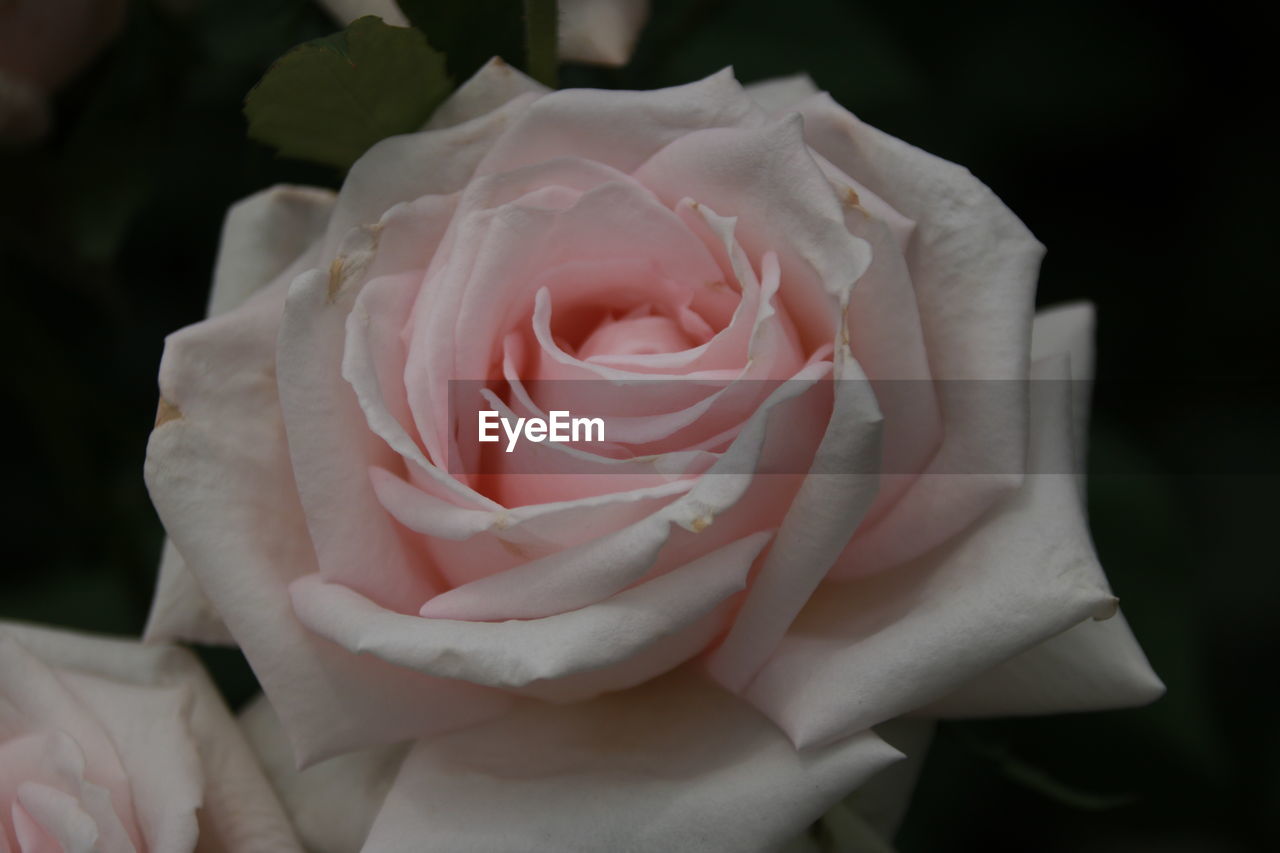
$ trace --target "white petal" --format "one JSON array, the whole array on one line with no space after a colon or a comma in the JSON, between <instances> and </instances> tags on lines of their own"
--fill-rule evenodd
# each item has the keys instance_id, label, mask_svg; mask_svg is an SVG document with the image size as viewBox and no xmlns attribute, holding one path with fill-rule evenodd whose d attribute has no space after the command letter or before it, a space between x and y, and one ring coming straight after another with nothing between
<instances>
[{"instance_id":1,"label":"white petal","mask_svg":"<svg viewBox=\"0 0 1280 853\"><path fill-rule=\"evenodd\" d=\"M1115 603L1095 558L1072 474L1030 474L1019 492L966 535L914 562L872 577L821 586L776 653L744 695L783 727L799 747L824 742L904 714L932 702L983 672L1086 619L1113 614ZM1069 397L1032 388L1030 468L1040 471L1067 471L1072 456ZM1065 358L1038 364L1034 379L1065 379Z\"/></svg>"},{"instance_id":2,"label":"white petal","mask_svg":"<svg viewBox=\"0 0 1280 853\"><path fill-rule=\"evenodd\" d=\"M637 38L649 12L649 0L560 0L559 52L561 60L617 67L626 64L630 58Z\"/></svg>"},{"instance_id":3,"label":"white petal","mask_svg":"<svg viewBox=\"0 0 1280 853\"><path fill-rule=\"evenodd\" d=\"M917 225L905 252L916 295L932 376L942 380L1023 380L1027 375L1035 283L1043 247L988 188L963 168L926 153L861 122L822 93L796 106L804 119L805 140L824 157ZM870 573L916 557L963 530L1019 486L1017 461L1026 445L1027 427L1023 405L980 406L963 382L943 382L938 388L944 427L943 442L929 469L909 488L892 511L860 531L842 561L842 577ZM990 477L953 476L957 471L990 471Z\"/></svg>"},{"instance_id":4,"label":"white petal","mask_svg":"<svg viewBox=\"0 0 1280 853\"><path fill-rule=\"evenodd\" d=\"M235 641L182 559L171 539L166 538L162 551L157 584L151 604L143 637L147 642L157 642L179 640L210 645L235 645Z\"/></svg>"},{"instance_id":5,"label":"white petal","mask_svg":"<svg viewBox=\"0 0 1280 853\"><path fill-rule=\"evenodd\" d=\"M1151 668L1122 614L1118 613L1106 621L1087 620L983 674L919 712L926 717L976 717L1004 715L1035 715L1129 707L1148 704L1163 695L1166 688Z\"/></svg>"},{"instance_id":6,"label":"white petal","mask_svg":"<svg viewBox=\"0 0 1280 853\"><path fill-rule=\"evenodd\" d=\"M1149 703L1163 694L1164 686L1151 668L1121 613L1103 621L1088 620L994 668L921 712L933 716L980 716L1018 714L1042 714L1135 706ZM1033 335L1033 355L1039 359L1057 354L1069 356L1073 384L1071 397L1077 441L1077 463L1083 460L1093 357L1093 306L1079 303L1050 309L1037 315Z\"/></svg>"},{"instance_id":7,"label":"white petal","mask_svg":"<svg viewBox=\"0 0 1280 853\"><path fill-rule=\"evenodd\" d=\"M323 234L336 196L324 189L278 185L241 200L230 208L224 221L208 307L210 317L232 310L271 282L297 269L300 259ZM171 541L166 539L161 558L157 587L144 635L151 640L182 640L220 645L234 643Z\"/></svg>"},{"instance_id":8,"label":"white petal","mask_svg":"<svg viewBox=\"0 0 1280 853\"><path fill-rule=\"evenodd\" d=\"M707 128L755 125L762 120L758 110L728 69L691 84L652 91L559 90L539 99L502 134L477 169L481 175L505 171L559 157L577 157L602 163L629 173L663 147L693 131Z\"/></svg>"},{"instance_id":9,"label":"white petal","mask_svg":"<svg viewBox=\"0 0 1280 853\"><path fill-rule=\"evenodd\" d=\"M250 196L231 206L224 221L207 312L209 316L216 316L234 308L275 279L300 257L324 231L337 196L328 189L279 185Z\"/></svg>"},{"instance_id":10,"label":"white petal","mask_svg":"<svg viewBox=\"0 0 1280 853\"><path fill-rule=\"evenodd\" d=\"M524 853L560 853L565 850L660 851L747 853L776 849L807 826L839 798L900 755L868 731L830 746L797 752L781 732L739 700L688 673L679 672L633 690L563 707L530 702L501 720L463 732L419 742L408 755L371 832L362 853L416 853L422 850L516 851Z\"/></svg>"},{"instance_id":11,"label":"white petal","mask_svg":"<svg viewBox=\"0 0 1280 853\"><path fill-rule=\"evenodd\" d=\"M345 236L354 228L374 224L396 204L415 200L426 195L449 195L463 188L474 174L477 165L494 143L539 96L535 91L515 96L492 111L455 125L385 138L368 149L351 167L340 191L321 254L325 264L335 256Z\"/></svg>"},{"instance_id":12,"label":"white petal","mask_svg":"<svg viewBox=\"0 0 1280 853\"><path fill-rule=\"evenodd\" d=\"M774 543L756 575L734 623L723 643L710 657L710 670L718 682L733 690L741 690L765 662L850 539L877 494L878 478L873 475L831 472L871 471L880 454L880 413L870 387L846 346L841 346L836 364L835 399L829 424L816 453L810 473L805 478L785 516Z\"/></svg>"},{"instance_id":13,"label":"white petal","mask_svg":"<svg viewBox=\"0 0 1280 853\"><path fill-rule=\"evenodd\" d=\"M746 92L759 107L772 118L780 118L801 102L820 93L819 89L807 74L802 73L789 76L768 79L743 86Z\"/></svg>"},{"instance_id":14,"label":"white petal","mask_svg":"<svg viewBox=\"0 0 1280 853\"><path fill-rule=\"evenodd\" d=\"M1094 337L1095 313L1092 304L1080 302L1056 306L1038 312L1034 320L1032 343L1032 359L1037 360L1056 355L1066 355L1070 361L1071 392L1076 449L1076 462L1079 470L1083 472L1086 459L1094 366Z\"/></svg>"},{"instance_id":15,"label":"white petal","mask_svg":"<svg viewBox=\"0 0 1280 853\"><path fill-rule=\"evenodd\" d=\"M152 432L145 472L149 490L167 530L285 718L300 755L307 761L376 740L386 743L497 712L505 701L468 685L440 683L350 655L306 630L293 614L286 586L293 578L316 571L315 553L299 504L280 415L276 384L276 336L283 293L270 288L233 312L170 336L161 368L161 392L177 414ZM335 697L333 684L345 685Z\"/></svg>"},{"instance_id":16,"label":"white petal","mask_svg":"<svg viewBox=\"0 0 1280 853\"><path fill-rule=\"evenodd\" d=\"M434 111L424 129L435 129L449 127L481 117L521 95L538 95L547 93L551 90L522 73L496 56L483 66L454 92Z\"/></svg>"},{"instance_id":17,"label":"white petal","mask_svg":"<svg viewBox=\"0 0 1280 853\"><path fill-rule=\"evenodd\" d=\"M328 759L303 770L298 769L287 737L275 713L265 698L260 696L241 713L240 724L295 827L305 848L314 853L352 853L360 849L408 748L404 744L351 752Z\"/></svg>"}]
</instances>

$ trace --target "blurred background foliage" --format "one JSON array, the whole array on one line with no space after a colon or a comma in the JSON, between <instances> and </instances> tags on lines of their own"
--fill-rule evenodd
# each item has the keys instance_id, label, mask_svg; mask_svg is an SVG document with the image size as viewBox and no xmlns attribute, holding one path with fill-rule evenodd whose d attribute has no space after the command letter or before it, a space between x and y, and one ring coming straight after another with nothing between
<instances>
[{"instance_id":1,"label":"blurred background foliage","mask_svg":"<svg viewBox=\"0 0 1280 853\"><path fill-rule=\"evenodd\" d=\"M626 69L563 68L562 85L645 88L688 82L731 64L746 82L803 70L866 120L941 156L963 163L994 189L1048 246L1038 301L1089 299L1099 308L1099 373L1091 451L1090 510L1096 542L1125 611L1170 694L1151 708L1095 715L942 725L897 846L902 851L1223 851L1280 849L1280 740L1275 691L1280 577L1269 537L1277 507L1276 280L1272 271L1277 190L1273 95L1265 86L1272 43L1251 5L1230 0L1206 6L1091 0L872 3L831 0L657 0L635 58ZM273 60L294 45L338 28L307 0L131 3L122 33L57 97L53 132L37 146L0 148L0 360L8 413L6 580L0 615L96 631L137 634L145 621L162 533L141 481L142 458L156 403L155 375L165 333L201 318L222 215L233 200L280 181L337 186L337 171L278 158L246 137L241 100ZM235 651L213 651L205 658L233 705L254 691L253 677Z\"/></svg>"}]
</instances>

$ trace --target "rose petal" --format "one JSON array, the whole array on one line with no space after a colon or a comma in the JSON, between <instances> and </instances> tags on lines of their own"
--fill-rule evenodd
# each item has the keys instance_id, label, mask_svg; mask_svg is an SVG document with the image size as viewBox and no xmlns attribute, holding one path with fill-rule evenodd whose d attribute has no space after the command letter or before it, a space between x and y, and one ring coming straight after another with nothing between
<instances>
[{"instance_id":1,"label":"rose petal","mask_svg":"<svg viewBox=\"0 0 1280 853\"><path fill-rule=\"evenodd\" d=\"M411 452L407 446L391 448L373 432L352 386L344 382L341 370L347 319L358 285L344 282L341 290L334 290L335 274L315 271L300 275L292 285L280 325L277 367L280 379L278 391L292 466L281 476L295 480L309 532L307 545L312 546L322 574L328 579L342 582L388 606L410 607L437 591L437 580L403 530L398 529L379 504L367 476L370 465L387 466L397 463L397 453ZM379 424L385 430L395 429L396 423Z\"/></svg>"},{"instance_id":2,"label":"rose petal","mask_svg":"<svg viewBox=\"0 0 1280 853\"><path fill-rule=\"evenodd\" d=\"M945 380L1023 380L1027 375L1032 305L1038 265L1044 248L994 194L963 168L937 158L864 124L822 93L795 106L804 119L804 138L817 152L917 224L906 253L934 378ZM915 558L964 529L1019 485L1017 461L1026 445L1027 427L1021 405L1003 405L993 412L961 383L945 382L938 388L945 433L934 462L887 514L860 530L842 559L836 577L850 577L873 572ZM959 471L990 471L991 476L941 476Z\"/></svg>"},{"instance_id":3,"label":"rose petal","mask_svg":"<svg viewBox=\"0 0 1280 853\"><path fill-rule=\"evenodd\" d=\"M1086 461L1094 368L1094 337L1095 311L1090 303L1072 303L1052 307L1038 312L1034 318L1032 342L1032 359L1036 360L1065 353L1070 360L1071 391L1077 467L1083 472Z\"/></svg>"},{"instance_id":4,"label":"rose petal","mask_svg":"<svg viewBox=\"0 0 1280 853\"><path fill-rule=\"evenodd\" d=\"M235 645L235 641L212 604L204 594L171 540L166 538L162 550L157 583L143 636L149 642L180 640L209 645Z\"/></svg>"},{"instance_id":5,"label":"rose petal","mask_svg":"<svg viewBox=\"0 0 1280 853\"><path fill-rule=\"evenodd\" d=\"M783 117L796 105L817 94L821 91L806 73L792 75L768 79L745 85L745 90L755 103L771 118L777 119Z\"/></svg>"},{"instance_id":6,"label":"rose petal","mask_svg":"<svg viewBox=\"0 0 1280 853\"><path fill-rule=\"evenodd\" d=\"M293 614L286 587L293 578L316 570L316 557L294 485L275 382L276 337L283 295L278 290L261 293L240 309L170 336L161 368L161 392L180 414L154 430L148 449L146 480L161 518L191 570L223 617L289 726L301 759L313 761L331 752L377 741L394 741L500 712L504 699L472 686L424 679L367 659L358 660L305 630ZM335 388L343 382L334 372Z\"/></svg>"},{"instance_id":7,"label":"rose petal","mask_svg":"<svg viewBox=\"0 0 1280 853\"><path fill-rule=\"evenodd\" d=\"M493 174L567 155L603 163L628 173L665 146L691 132L712 127L748 126L760 122L758 110L729 70L725 70L699 81L671 88L648 91L627 91L575 89L556 91L539 99L497 139L476 170L480 174Z\"/></svg>"},{"instance_id":8,"label":"rose petal","mask_svg":"<svg viewBox=\"0 0 1280 853\"><path fill-rule=\"evenodd\" d=\"M297 852L297 843L288 822L218 692L195 657L186 650L0 622L0 636L8 635L51 667L76 672L63 678L92 708L118 748L134 797L134 806L147 850L190 849L179 841L195 827L194 814L184 813L183 802L201 806L199 832L210 848L233 853ZM179 740L176 715L180 715L184 733ZM191 747L199 757L193 769ZM203 781L189 777L192 772L203 775Z\"/></svg>"},{"instance_id":9,"label":"rose petal","mask_svg":"<svg viewBox=\"0 0 1280 853\"><path fill-rule=\"evenodd\" d=\"M698 534L716 518L730 513L753 485L753 475L765 457L769 439L787 432L787 439L796 440L794 411L789 404L798 401L826 372L826 364L810 367L790 382L780 386L749 419L723 456L685 493L678 496L655 513L613 533L450 590L425 603L421 614L441 618L469 619L528 618L553 615L598 602L637 581L654 567L670 541L675 541L674 554L688 554L694 547L687 537L673 537L673 525ZM751 504L746 504L741 523L762 525ZM770 489L770 482L756 483L758 489ZM718 532L704 538L732 535ZM735 530L735 525L724 525L726 530Z\"/></svg>"},{"instance_id":10,"label":"rose petal","mask_svg":"<svg viewBox=\"0 0 1280 853\"><path fill-rule=\"evenodd\" d=\"M280 720L265 697L259 696L241 713L240 724L274 789L278 793L305 849L314 853L350 853L361 849L369 830L407 750L407 745L395 745L351 752L331 758L304 770L299 770Z\"/></svg>"},{"instance_id":11,"label":"rose petal","mask_svg":"<svg viewBox=\"0 0 1280 853\"><path fill-rule=\"evenodd\" d=\"M1120 612L1108 620L1088 620L1030 649L982 675L921 712L935 716L979 716L1017 714L1042 714L1145 705L1164 693L1164 686L1151 668ZM1038 313L1034 322L1032 349L1035 358L1068 355L1072 383L1071 403L1078 465L1083 463L1093 356L1093 306L1080 303L1055 307Z\"/></svg>"},{"instance_id":12,"label":"rose petal","mask_svg":"<svg viewBox=\"0 0 1280 853\"><path fill-rule=\"evenodd\" d=\"M1109 616L1116 607L1090 543L1074 480L1070 474L1037 474L1028 476L1022 489L967 535L911 564L873 577L821 586L766 666L743 694L785 730L799 748L826 742L925 705L1002 662L1088 618ZM1069 397L1033 387L1031 465L1038 471L1070 471L1071 441ZM1065 358L1038 363L1033 379L1059 380L1065 377Z\"/></svg>"},{"instance_id":13,"label":"rose petal","mask_svg":"<svg viewBox=\"0 0 1280 853\"><path fill-rule=\"evenodd\" d=\"M207 311L208 316L216 316L236 307L277 278L311 248L311 244L323 233L336 200L336 195L328 190L310 187L278 185L245 198L230 207L224 220Z\"/></svg>"},{"instance_id":14,"label":"rose petal","mask_svg":"<svg viewBox=\"0 0 1280 853\"><path fill-rule=\"evenodd\" d=\"M484 116L521 96L545 94L551 90L527 76L498 57L494 57L460 86L433 112L424 129L432 130L462 124Z\"/></svg>"},{"instance_id":15,"label":"rose petal","mask_svg":"<svg viewBox=\"0 0 1280 853\"><path fill-rule=\"evenodd\" d=\"M20 786L13 808L14 827L19 849L25 853L95 853L98 849L99 833L92 817L82 809L75 796L54 788L34 783L26 783ZM121 853L120 848L104 849L101 853Z\"/></svg>"},{"instance_id":16,"label":"rose petal","mask_svg":"<svg viewBox=\"0 0 1280 853\"><path fill-rule=\"evenodd\" d=\"M308 249L323 233L336 196L328 190L280 185L263 191L232 205L224 221L208 308L210 317L233 309L274 280L285 277L297 270ZM152 603L144 636L151 640L183 640L220 645L234 644L231 636L189 572L172 542L166 539L162 554L156 591Z\"/></svg>"},{"instance_id":17,"label":"rose petal","mask_svg":"<svg viewBox=\"0 0 1280 853\"><path fill-rule=\"evenodd\" d=\"M559 56L564 61L619 67L627 63L649 12L649 0L560 0Z\"/></svg>"},{"instance_id":18,"label":"rose petal","mask_svg":"<svg viewBox=\"0 0 1280 853\"><path fill-rule=\"evenodd\" d=\"M535 92L527 92L513 98L492 111L456 125L386 138L372 146L353 164L342 187L327 230L321 257L327 260L336 254L345 236L354 228L376 222L396 204L429 195L448 195L462 189L473 175L478 164L496 138L508 128L512 121L541 97Z\"/></svg>"},{"instance_id":19,"label":"rose petal","mask_svg":"<svg viewBox=\"0 0 1280 853\"><path fill-rule=\"evenodd\" d=\"M712 207L721 215L736 217L735 236L750 256L758 258L771 249L778 253L783 281L781 296L807 350L835 340L852 288L871 263L870 246L848 232L837 196L806 146L800 119L794 117L756 129L720 128L688 133L655 154L635 171L635 177L672 207L687 196Z\"/></svg>"},{"instance_id":20,"label":"rose petal","mask_svg":"<svg viewBox=\"0 0 1280 853\"><path fill-rule=\"evenodd\" d=\"M199 833L195 815L202 802L204 785L201 766L188 730L187 711L191 695L182 685L168 688L136 686L76 673L63 673L62 680L83 705L90 708L118 750L132 793L132 803L123 812L118 805L112 814L136 815L148 850L194 850ZM95 814L98 831L104 834L111 824Z\"/></svg>"},{"instance_id":21,"label":"rose petal","mask_svg":"<svg viewBox=\"0 0 1280 853\"><path fill-rule=\"evenodd\" d=\"M1049 714L1133 707L1148 704L1163 695L1166 687L1152 669L1121 613L1106 620L1087 620L984 673L919 712L923 715L941 717L972 717Z\"/></svg>"},{"instance_id":22,"label":"rose petal","mask_svg":"<svg viewBox=\"0 0 1280 853\"><path fill-rule=\"evenodd\" d=\"M296 611L309 628L354 652L369 653L400 666L442 678L461 679L489 686L519 688L617 664L629 664L647 648L698 623L718 605L743 587L750 566L771 535L766 532L742 538L666 575L585 608L539 619L486 623L410 617L386 611L343 586L325 583L315 575L301 578L290 585ZM683 661L668 662L666 669Z\"/></svg>"},{"instance_id":23,"label":"rose petal","mask_svg":"<svg viewBox=\"0 0 1280 853\"><path fill-rule=\"evenodd\" d=\"M393 853L427 849L549 852L569 850L690 850L738 853L773 850L804 829L835 801L900 754L868 732L832 745L798 753L780 732L742 702L684 671L628 691L567 707L529 703L501 720L450 736L419 742L408 755L371 830L364 853Z\"/></svg>"},{"instance_id":24,"label":"rose petal","mask_svg":"<svg viewBox=\"0 0 1280 853\"><path fill-rule=\"evenodd\" d=\"M877 476L861 472L873 471L881 450L880 412L869 384L847 346L842 346L835 367L835 404L809 473L789 507L770 552L763 563L724 642L711 656L709 665L713 678L733 691L740 691L763 665L841 553L876 497L879 484Z\"/></svg>"},{"instance_id":25,"label":"rose petal","mask_svg":"<svg viewBox=\"0 0 1280 853\"><path fill-rule=\"evenodd\" d=\"M54 671L11 636L0 631L0 697L17 712L17 716L35 728L31 732L60 732L70 737L82 757L78 757L79 769L74 772L74 789L69 785L68 793L78 793L79 781L85 777L109 791L114 812L128 817L127 834L136 840L140 840L133 814L128 773L122 763L115 745L92 708L81 699ZM54 832L57 828L46 824L33 814L45 829Z\"/></svg>"}]
</instances>

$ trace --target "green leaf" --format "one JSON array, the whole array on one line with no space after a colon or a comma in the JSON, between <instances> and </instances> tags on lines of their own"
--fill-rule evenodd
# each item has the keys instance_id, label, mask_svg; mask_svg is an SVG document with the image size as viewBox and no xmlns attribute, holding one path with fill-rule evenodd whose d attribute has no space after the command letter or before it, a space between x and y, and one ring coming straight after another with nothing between
<instances>
[{"instance_id":1,"label":"green leaf","mask_svg":"<svg viewBox=\"0 0 1280 853\"><path fill-rule=\"evenodd\" d=\"M522 0L406 0L397 0L400 8L415 27L421 30L434 48L446 54L449 72L458 80L465 80L493 56L500 56L510 64L526 69L524 42L525 35Z\"/></svg>"},{"instance_id":2,"label":"green leaf","mask_svg":"<svg viewBox=\"0 0 1280 853\"><path fill-rule=\"evenodd\" d=\"M299 45L275 62L245 99L244 111L249 123L249 136L274 147L282 155L347 168L373 144L388 136L418 130L453 87L443 59L416 29L387 26L378 17L366 16L351 23L345 31Z\"/></svg>"}]
</instances>

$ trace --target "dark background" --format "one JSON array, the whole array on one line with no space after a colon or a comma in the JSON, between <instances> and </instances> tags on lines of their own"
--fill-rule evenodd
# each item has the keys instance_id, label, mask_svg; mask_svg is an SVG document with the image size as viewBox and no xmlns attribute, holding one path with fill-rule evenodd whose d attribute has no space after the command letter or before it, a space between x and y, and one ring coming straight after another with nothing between
<instances>
[{"instance_id":1,"label":"dark background","mask_svg":"<svg viewBox=\"0 0 1280 853\"><path fill-rule=\"evenodd\" d=\"M1013 208L1048 247L1039 302L1087 298L1099 307L1099 359L1091 458L1090 511L1098 549L1131 623L1170 693L1147 709L1081 716L942 725L898 846L901 851L1223 851L1280 849L1280 741L1275 689L1280 587L1273 537L1279 484L1275 246L1276 136L1268 128L1275 97L1267 76L1274 39L1250 4L1223 2L1178 10L1173 4L1059 0L990 3L657 0L635 60L623 70L565 68L563 84L645 88L687 82L732 63L743 82L803 70L864 120L970 168ZM0 616L133 635L144 625L162 533L141 481L142 458L156 403L155 375L165 333L201 318L222 215L229 202L280 180L337 185L336 171L282 160L245 138L240 100L273 59L296 43L337 29L320 10L301 0L215 0L182 17L136 2L118 39L57 98L55 131L36 147L0 149L0 375L7 405L5 581ZM252 677L235 651L205 655L233 705L253 691Z\"/></svg>"}]
</instances>

